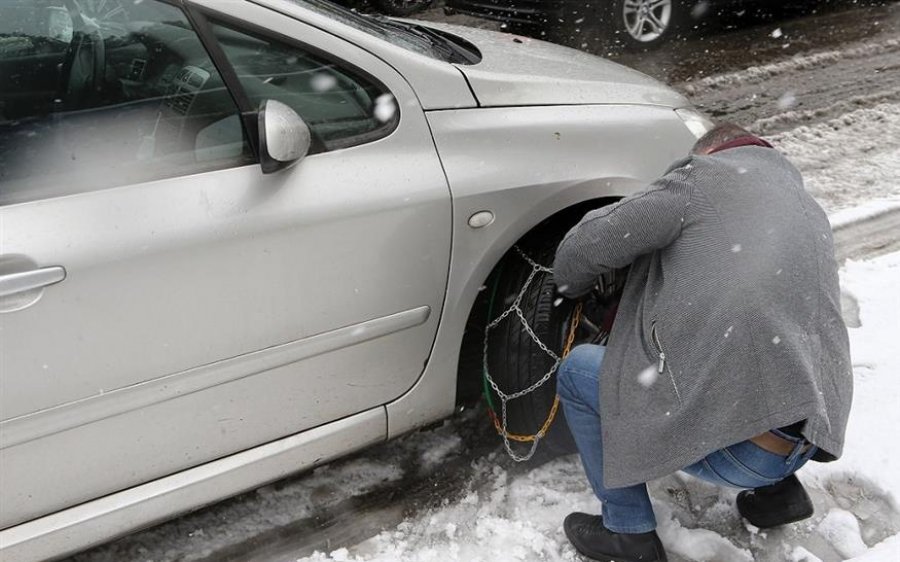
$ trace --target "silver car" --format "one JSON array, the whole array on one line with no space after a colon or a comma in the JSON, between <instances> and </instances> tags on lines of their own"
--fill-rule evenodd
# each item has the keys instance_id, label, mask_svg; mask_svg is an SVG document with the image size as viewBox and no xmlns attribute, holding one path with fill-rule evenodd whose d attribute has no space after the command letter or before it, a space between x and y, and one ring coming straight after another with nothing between
<instances>
[{"instance_id":1,"label":"silver car","mask_svg":"<svg viewBox=\"0 0 900 562\"><path fill-rule=\"evenodd\" d=\"M61 556L399 435L449 415L471 387L481 386L485 320L515 302L538 324L533 330L558 354L571 305L556 306L551 276L540 268L523 298L515 300L536 262L547 265L556 241L585 211L636 191L684 153L709 124L679 95L641 74L586 54L534 40L470 29L362 17L321 0L5 0L0 8L0 485L0 557L9 562ZM498 365L494 376L508 394L549 370L546 363ZM522 359L536 341L512 327L491 337L492 350ZM519 407L511 415L543 419L547 413L541 404Z\"/></svg>"}]
</instances>

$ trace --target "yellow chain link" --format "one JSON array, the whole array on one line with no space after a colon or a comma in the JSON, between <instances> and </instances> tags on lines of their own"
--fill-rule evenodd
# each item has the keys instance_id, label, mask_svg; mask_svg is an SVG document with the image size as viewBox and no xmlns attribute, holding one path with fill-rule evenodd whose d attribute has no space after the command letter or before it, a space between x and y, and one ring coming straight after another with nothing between
<instances>
[{"instance_id":1,"label":"yellow chain link","mask_svg":"<svg viewBox=\"0 0 900 562\"><path fill-rule=\"evenodd\" d=\"M537 434L531 435L520 435L507 433L506 436L509 440L519 442L532 442L538 437L543 438L546 434L553 422L557 413L559 406L559 397L557 393L554 399L554 401L547 418ZM567 338L561 357L563 359L568 355L574 342L575 335L581 316L582 304L580 301L574 309L572 320ZM503 430L501 421L493 410L489 409L489 414L499 435L503 436Z\"/></svg>"}]
</instances>

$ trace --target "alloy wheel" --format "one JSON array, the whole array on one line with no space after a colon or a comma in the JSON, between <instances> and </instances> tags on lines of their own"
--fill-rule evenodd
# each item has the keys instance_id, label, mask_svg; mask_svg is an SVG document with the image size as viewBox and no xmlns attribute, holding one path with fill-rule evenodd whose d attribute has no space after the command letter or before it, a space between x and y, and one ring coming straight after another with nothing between
<instances>
[{"instance_id":1,"label":"alloy wheel","mask_svg":"<svg viewBox=\"0 0 900 562\"><path fill-rule=\"evenodd\" d=\"M672 7L673 0L624 0L622 14L625 30L634 40L643 43L647 43L655 41L663 35L672 23Z\"/></svg>"}]
</instances>

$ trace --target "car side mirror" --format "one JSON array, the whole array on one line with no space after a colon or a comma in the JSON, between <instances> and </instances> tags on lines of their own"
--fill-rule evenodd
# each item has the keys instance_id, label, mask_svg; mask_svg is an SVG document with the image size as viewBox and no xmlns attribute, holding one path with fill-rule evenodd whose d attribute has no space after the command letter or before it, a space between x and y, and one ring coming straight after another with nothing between
<instances>
[{"instance_id":1,"label":"car side mirror","mask_svg":"<svg viewBox=\"0 0 900 562\"><path fill-rule=\"evenodd\" d=\"M311 134L309 128L300 116L289 106L281 102L271 99L263 101L258 114L260 161L263 173L268 174L289 167L298 162L307 155L311 145Z\"/></svg>"}]
</instances>

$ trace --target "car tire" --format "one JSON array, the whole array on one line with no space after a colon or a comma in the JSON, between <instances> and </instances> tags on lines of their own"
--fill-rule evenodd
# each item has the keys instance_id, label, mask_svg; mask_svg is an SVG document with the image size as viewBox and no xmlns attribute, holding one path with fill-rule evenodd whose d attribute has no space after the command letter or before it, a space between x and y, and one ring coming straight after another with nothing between
<instances>
[{"instance_id":1,"label":"car tire","mask_svg":"<svg viewBox=\"0 0 900 562\"><path fill-rule=\"evenodd\" d=\"M374 0L374 4L378 7L379 10L388 15L395 16L408 16L426 9L432 4L433 0Z\"/></svg>"},{"instance_id":2,"label":"car tire","mask_svg":"<svg viewBox=\"0 0 900 562\"><path fill-rule=\"evenodd\" d=\"M508 394L527 388L541 379L553 365L554 360L533 341L514 312L489 333L487 358L490 374L501 390ZM556 354L561 354L565 343L566 333L575 305L573 301L560 298L552 274L538 273L529 285L520 303L523 315L538 338ZM507 405L507 421L509 434L534 435L540 430L553 406L556 395L556 372L548 381L530 394L509 401ZM504 264L492 286L487 289L494 298L488 301L488 319L494 319L513 304L533 269L513 248L504 260ZM575 452L576 448L560 405L547 433L538 445L532 463L539 464L561 455ZM522 251L538 264L551 266L559 238L547 242L523 247ZM501 416L501 400L492 389L486 388L497 416ZM512 443L517 454L524 454L529 450L530 443Z\"/></svg>"}]
</instances>

